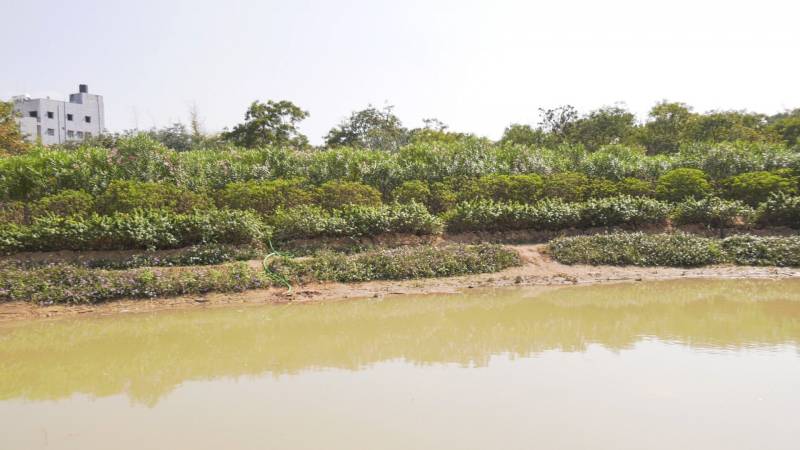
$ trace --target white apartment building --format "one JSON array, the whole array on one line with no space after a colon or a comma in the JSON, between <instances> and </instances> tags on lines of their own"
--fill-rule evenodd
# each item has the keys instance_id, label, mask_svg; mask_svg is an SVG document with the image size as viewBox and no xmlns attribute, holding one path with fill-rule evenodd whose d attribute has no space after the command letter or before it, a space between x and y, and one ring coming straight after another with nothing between
<instances>
[{"instance_id":1,"label":"white apartment building","mask_svg":"<svg viewBox=\"0 0 800 450\"><path fill-rule=\"evenodd\" d=\"M44 145L60 144L72 141L78 141L97 136L104 132L104 114L103 97L99 95L89 94L87 84L80 84L78 93L71 94L68 101L53 100L48 98L44 99L33 99L26 96L20 96L14 97L14 110L19 115L18 120L21 130L27 140L35 141L39 138Z\"/></svg>"}]
</instances>

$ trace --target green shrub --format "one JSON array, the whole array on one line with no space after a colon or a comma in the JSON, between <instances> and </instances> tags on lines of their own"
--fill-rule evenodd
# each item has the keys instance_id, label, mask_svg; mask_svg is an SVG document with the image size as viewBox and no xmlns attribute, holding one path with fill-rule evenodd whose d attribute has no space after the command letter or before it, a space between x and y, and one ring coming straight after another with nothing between
<instances>
[{"instance_id":1,"label":"green shrub","mask_svg":"<svg viewBox=\"0 0 800 450\"><path fill-rule=\"evenodd\" d=\"M664 223L668 217L670 205L654 199L642 197L619 196L601 199L593 199L579 205L580 217L577 226L581 228L623 226L621 225L636 226Z\"/></svg>"},{"instance_id":2,"label":"green shrub","mask_svg":"<svg viewBox=\"0 0 800 450\"><path fill-rule=\"evenodd\" d=\"M21 225L25 223L26 217L24 203L17 201L12 201L8 202L0 202L0 227L3 224L14 224Z\"/></svg>"},{"instance_id":3,"label":"green shrub","mask_svg":"<svg viewBox=\"0 0 800 450\"><path fill-rule=\"evenodd\" d=\"M95 209L94 197L84 191L76 190L65 190L55 194L44 197L31 204L31 216L36 217L45 216L51 214L65 217L73 215L78 216L86 216L91 214Z\"/></svg>"},{"instance_id":4,"label":"green shrub","mask_svg":"<svg viewBox=\"0 0 800 450\"><path fill-rule=\"evenodd\" d=\"M559 199L568 202L575 202L583 200L586 197L589 180L587 176L580 173L568 172L545 176L543 184L543 192L545 197Z\"/></svg>"},{"instance_id":5,"label":"green shrub","mask_svg":"<svg viewBox=\"0 0 800 450\"><path fill-rule=\"evenodd\" d=\"M477 179L464 181L459 194L460 198L465 201L484 199L500 202L532 203L542 197L543 183L542 178L538 175L533 174L519 175L504 175L495 174L483 176Z\"/></svg>"},{"instance_id":6,"label":"green shrub","mask_svg":"<svg viewBox=\"0 0 800 450\"><path fill-rule=\"evenodd\" d=\"M392 191L392 198L399 203L407 203L416 202L422 204L429 205L431 198L431 191L427 184L418 180L413 180L411 181L407 181Z\"/></svg>"},{"instance_id":7,"label":"green shrub","mask_svg":"<svg viewBox=\"0 0 800 450\"><path fill-rule=\"evenodd\" d=\"M404 233L422 235L441 233L442 225L441 220L430 214L423 205L413 202L406 204L394 204L377 207L359 206L350 206L339 210L327 211L315 206L306 206L279 211L269 220L274 229L275 239L285 240L324 237L350 237L373 236L388 233Z\"/></svg>"},{"instance_id":8,"label":"green shrub","mask_svg":"<svg viewBox=\"0 0 800 450\"><path fill-rule=\"evenodd\" d=\"M209 209L212 205L211 201L204 195L179 188L173 185L163 183L134 181L130 180L116 180L111 182L107 189L97 199L97 206L99 211L105 214L122 213L132 212L137 209L163 209L179 213L183 213L198 209Z\"/></svg>"},{"instance_id":9,"label":"green shrub","mask_svg":"<svg viewBox=\"0 0 800 450\"><path fill-rule=\"evenodd\" d=\"M675 223L680 225L691 224L699 224L714 228L729 228L739 225L747 225L751 223L755 213L753 209L739 201L722 200L716 197L708 197L698 200L690 198L676 205L673 212L672 218Z\"/></svg>"},{"instance_id":10,"label":"green shrub","mask_svg":"<svg viewBox=\"0 0 800 450\"><path fill-rule=\"evenodd\" d=\"M665 266L692 267L720 263L724 258L717 240L682 233L670 234L616 233L560 238L551 241L548 247L549 251L556 260L565 264Z\"/></svg>"},{"instance_id":11,"label":"green shrub","mask_svg":"<svg viewBox=\"0 0 800 450\"><path fill-rule=\"evenodd\" d=\"M680 202L687 198L693 198L697 199L702 198L710 194L712 190L711 186L707 179L706 175L701 170L686 168L682 168L669 171L659 178L656 187L656 194L659 199L674 202Z\"/></svg>"},{"instance_id":12,"label":"green shrub","mask_svg":"<svg viewBox=\"0 0 800 450\"><path fill-rule=\"evenodd\" d=\"M645 196L649 197L655 194L654 188L651 182L645 180L634 178L625 178L618 183L618 190L621 195L640 196Z\"/></svg>"},{"instance_id":13,"label":"green shrub","mask_svg":"<svg viewBox=\"0 0 800 450\"><path fill-rule=\"evenodd\" d=\"M117 213L107 216L93 215L86 217L68 217L50 216L35 218L30 226L0 225L0 253L10 253L24 251L87 250L164 249L187 247L191 245L216 243L257 245L269 238L269 230L257 216L247 211L215 210L183 214L154 210L146 211L138 210L131 213Z\"/></svg>"},{"instance_id":14,"label":"green shrub","mask_svg":"<svg viewBox=\"0 0 800 450\"><path fill-rule=\"evenodd\" d=\"M314 202L314 193L306 189L306 182L302 179L279 179L281 180L237 182L226 185L217 195L217 204L221 207L243 210L252 210L265 215L273 214L280 208L290 208Z\"/></svg>"},{"instance_id":15,"label":"green shrub","mask_svg":"<svg viewBox=\"0 0 800 450\"><path fill-rule=\"evenodd\" d=\"M448 232L487 231L502 231L527 229L542 230L558 230L573 227L578 223L580 215L579 209L576 205L557 200L546 199L533 205L514 203L497 203L487 200L460 203L443 216Z\"/></svg>"},{"instance_id":16,"label":"green shrub","mask_svg":"<svg viewBox=\"0 0 800 450\"><path fill-rule=\"evenodd\" d=\"M270 282L260 270L250 269L245 262L212 267L140 269L107 271L67 265L59 265L35 269L22 270L10 268L0 268L0 301L28 301L41 304L68 303L94 303L123 298L150 298L214 292L234 292L269 286Z\"/></svg>"},{"instance_id":17,"label":"green shrub","mask_svg":"<svg viewBox=\"0 0 800 450\"><path fill-rule=\"evenodd\" d=\"M778 237L760 237L749 235L740 235L726 238L722 242L721 246L729 261L741 265L770 266L788 266L795 267L800 266L800 236Z\"/></svg>"},{"instance_id":18,"label":"green shrub","mask_svg":"<svg viewBox=\"0 0 800 450\"><path fill-rule=\"evenodd\" d=\"M770 196L768 200L759 207L756 214L758 223L763 226L786 226L797 229L800 228L800 196L790 196L783 193L778 193Z\"/></svg>"},{"instance_id":19,"label":"green shrub","mask_svg":"<svg viewBox=\"0 0 800 450\"><path fill-rule=\"evenodd\" d=\"M350 255L330 252L324 252L307 259L274 258L269 261L268 266L269 270L295 282L320 281L355 282L375 280L391 280L454 276L466 274L496 272L522 263L516 251L498 245L482 244L480 245L453 245L442 247L424 246L409 246Z\"/></svg>"},{"instance_id":20,"label":"green shrub","mask_svg":"<svg viewBox=\"0 0 800 450\"><path fill-rule=\"evenodd\" d=\"M584 192L584 197L588 199L596 198L594 199L613 197L620 195L618 183L607 179L597 178L591 178L587 183Z\"/></svg>"},{"instance_id":21,"label":"green shrub","mask_svg":"<svg viewBox=\"0 0 800 450\"><path fill-rule=\"evenodd\" d=\"M457 196L452 187L448 183L440 182L431 183L431 193L429 203L426 204L431 212L438 214L442 213L452 208L457 202Z\"/></svg>"},{"instance_id":22,"label":"green shrub","mask_svg":"<svg viewBox=\"0 0 800 450\"><path fill-rule=\"evenodd\" d=\"M208 244L206 245L196 245L185 248L175 253L163 255L154 252L140 253L123 258L111 259L97 259L86 261L83 265L89 268L118 270L145 267L163 267L186 266L215 265L229 262L246 260L258 258L263 253L252 247L242 247L224 244Z\"/></svg>"},{"instance_id":23,"label":"green shrub","mask_svg":"<svg viewBox=\"0 0 800 450\"><path fill-rule=\"evenodd\" d=\"M317 192L317 201L323 208L330 209L339 209L348 205L375 206L381 205L381 193L376 189L372 187L358 182L338 181L328 181L320 186Z\"/></svg>"},{"instance_id":24,"label":"green shrub","mask_svg":"<svg viewBox=\"0 0 800 450\"><path fill-rule=\"evenodd\" d=\"M754 207L767 200L772 193L782 193L792 195L797 193L796 185L796 181L790 178L782 176L776 173L762 171L760 172L751 172L738 175L722 180L721 184L724 194L727 198L740 200Z\"/></svg>"}]
</instances>

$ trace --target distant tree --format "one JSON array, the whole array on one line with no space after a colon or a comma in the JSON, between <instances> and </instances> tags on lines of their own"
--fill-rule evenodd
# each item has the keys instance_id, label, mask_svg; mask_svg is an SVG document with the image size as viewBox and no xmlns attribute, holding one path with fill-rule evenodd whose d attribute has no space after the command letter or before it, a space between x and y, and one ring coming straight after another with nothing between
<instances>
[{"instance_id":1,"label":"distant tree","mask_svg":"<svg viewBox=\"0 0 800 450\"><path fill-rule=\"evenodd\" d=\"M781 138L788 146L800 145L800 108L770 116L767 120L769 130L773 133Z\"/></svg>"},{"instance_id":2,"label":"distant tree","mask_svg":"<svg viewBox=\"0 0 800 450\"><path fill-rule=\"evenodd\" d=\"M569 142L570 137L579 116L577 111L572 105L567 105L545 110L546 109L538 108L541 116L540 128L545 132L550 134L557 143L562 143Z\"/></svg>"},{"instance_id":3,"label":"distant tree","mask_svg":"<svg viewBox=\"0 0 800 450\"><path fill-rule=\"evenodd\" d=\"M193 148L193 143L194 139L192 135L184 124L179 122L176 122L169 126L159 129L153 129L148 133L151 137L165 146L176 151L187 151Z\"/></svg>"},{"instance_id":4,"label":"distant tree","mask_svg":"<svg viewBox=\"0 0 800 450\"><path fill-rule=\"evenodd\" d=\"M692 113L692 108L684 103L662 101L653 107L648 114L649 119L642 131L641 140L650 154L673 153L678 151L681 144L687 140L691 127L696 115Z\"/></svg>"},{"instance_id":5,"label":"distant tree","mask_svg":"<svg viewBox=\"0 0 800 450\"><path fill-rule=\"evenodd\" d=\"M348 146L375 150L396 151L409 141L409 131L403 127L399 118L393 114L393 106L387 106L380 110L369 104L366 109L354 112L338 126L331 129L325 138L325 146L332 147Z\"/></svg>"},{"instance_id":6,"label":"distant tree","mask_svg":"<svg viewBox=\"0 0 800 450\"><path fill-rule=\"evenodd\" d=\"M419 128L415 128L408 131L408 142L413 144L424 143L452 143L457 142L467 136L467 134L448 131L449 126L440 120L435 118L427 118L423 120L423 127Z\"/></svg>"},{"instance_id":7,"label":"distant tree","mask_svg":"<svg viewBox=\"0 0 800 450\"><path fill-rule=\"evenodd\" d=\"M250 148L270 145L281 146L304 147L308 145L308 138L297 130L298 123L309 116L308 112L303 110L289 101L274 101L270 100L265 103L254 101L248 109L245 115L245 122L237 125L233 129L222 134L222 139L237 145Z\"/></svg>"},{"instance_id":8,"label":"distant tree","mask_svg":"<svg viewBox=\"0 0 800 450\"><path fill-rule=\"evenodd\" d=\"M693 141L704 142L747 141L754 142L777 141L778 137L771 134L767 126L767 117L762 114L749 113L745 111L712 111L695 117L689 138Z\"/></svg>"},{"instance_id":9,"label":"distant tree","mask_svg":"<svg viewBox=\"0 0 800 450\"><path fill-rule=\"evenodd\" d=\"M533 128L531 125L515 124L510 125L505 129L502 137L499 142L502 145L510 144L511 145L519 145L537 147L545 146L549 144L550 140L547 133L545 133L541 128Z\"/></svg>"},{"instance_id":10,"label":"distant tree","mask_svg":"<svg viewBox=\"0 0 800 450\"><path fill-rule=\"evenodd\" d=\"M13 103L0 101L0 155L7 154L17 154L25 152L28 148L28 144L24 141L24 137L21 132L13 108Z\"/></svg>"},{"instance_id":11,"label":"distant tree","mask_svg":"<svg viewBox=\"0 0 800 450\"><path fill-rule=\"evenodd\" d=\"M594 151L604 145L615 144L629 144L634 143L637 131L635 114L620 106L608 106L592 111L574 122L569 131L569 140L575 143L583 144L587 150Z\"/></svg>"}]
</instances>

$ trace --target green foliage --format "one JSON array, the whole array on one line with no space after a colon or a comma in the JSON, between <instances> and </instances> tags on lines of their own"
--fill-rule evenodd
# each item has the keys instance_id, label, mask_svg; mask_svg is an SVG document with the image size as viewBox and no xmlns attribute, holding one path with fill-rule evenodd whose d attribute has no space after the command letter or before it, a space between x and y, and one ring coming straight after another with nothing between
<instances>
[{"instance_id":1,"label":"green foliage","mask_svg":"<svg viewBox=\"0 0 800 450\"><path fill-rule=\"evenodd\" d=\"M722 190L727 198L731 198L740 200L752 206L756 206L761 203L766 201L772 193L782 193L791 195L797 193L797 180L772 172L761 171L745 173L728 178L721 181Z\"/></svg>"},{"instance_id":2,"label":"green foliage","mask_svg":"<svg viewBox=\"0 0 800 450\"><path fill-rule=\"evenodd\" d=\"M663 200L674 202L679 202L687 198L693 198L697 199L702 198L710 194L712 190L705 173L698 169L683 168L671 170L659 178L656 187L656 193L657 197Z\"/></svg>"},{"instance_id":3,"label":"green foliage","mask_svg":"<svg viewBox=\"0 0 800 450\"><path fill-rule=\"evenodd\" d=\"M23 203L24 202L13 201L9 202L0 202L0 224L24 224L26 221L25 207Z\"/></svg>"},{"instance_id":4,"label":"green foliage","mask_svg":"<svg viewBox=\"0 0 800 450\"><path fill-rule=\"evenodd\" d=\"M298 123L308 117L309 113L303 110L289 101L277 101L268 100L266 104L256 101L250 105L245 115L245 122L237 125L231 131L223 133L222 139L243 147L249 148L274 145L279 146L288 146L301 148L308 145L308 140L297 128Z\"/></svg>"},{"instance_id":5,"label":"green foliage","mask_svg":"<svg viewBox=\"0 0 800 450\"><path fill-rule=\"evenodd\" d=\"M670 209L669 205L654 199L640 197L621 196L612 198L592 199L578 205L580 218L577 227L582 228L624 226L638 226L664 223L668 216Z\"/></svg>"},{"instance_id":6,"label":"green foliage","mask_svg":"<svg viewBox=\"0 0 800 450\"><path fill-rule=\"evenodd\" d=\"M724 258L718 241L711 239L683 233L669 234L616 233L560 238L551 241L548 246L549 251L556 260L565 264L664 266L691 267L720 263Z\"/></svg>"},{"instance_id":7,"label":"green foliage","mask_svg":"<svg viewBox=\"0 0 800 450\"><path fill-rule=\"evenodd\" d=\"M215 210L182 214L156 210L144 211L138 210L131 213L117 213L107 216L93 215L86 217L73 217L48 216L35 218L30 226L21 226L10 224L0 224L0 253L12 253L22 251L157 249L179 248L197 244L242 244L259 245L269 239L269 230L256 215L245 211Z\"/></svg>"},{"instance_id":8,"label":"green foliage","mask_svg":"<svg viewBox=\"0 0 800 450\"><path fill-rule=\"evenodd\" d=\"M576 121L570 132L570 141L584 145L590 151L596 150L606 145L624 143L634 143L637 132L635 115L621 106L608 106L590 112Z\"/></svg>"},{"instance_id":9,"label":"green foliage","mask_svg":"<svg viewBox=\"0 0 800 450\"><path fill-rule=\"evenodd\" d=\"M11 154L18 154L23 153L29 149L29 145L25 142L16 120L16 115L13 109L13 102L8 102L0 101L0 157Z\"/></svg>"},{"instance_id":10,"label":"green foliage","mask_svg":"<svg viewBox=\"0 0 800 450\"><path fill-rule=\"evenodd\" d=\"M452 208L457 202L457 196L450 184L443 182L436 182L431 184L431 193L429 202L427 205L430 211L437 214L442 213Z\"/></svg>"},{"instance_id":11,"label":"green foliage","mask_svg":"<svg viewBox=\"0 0 800 450\"><path fill-rule=\"evenodd\" d=\"M724 239L721 246L726 255L728 260L736 264L743 265L766 266L779 266L800 267L800 236L774 237L760 237L748 235L738 235Z\"/></svg>"},{"instance_id":12,"label":"green foliage","mask_svg":"<svg viewBox=\"0 0 800 450\"><path fill-rule=\"evenodd\" d=\"M742 265L777 266L800 267L800 236L778 237L761 237L749 235L739 235L721 239L712 239L684 233L665 234L617 233L586 236L559 238L549 242L549 251L556 260L565 264L617 265L694 267L727 262Z\"/></svg>"},{"instance_id":13,"label":"green foliage","mask_svg":"<svg viewBox=\"0 0 800 450\"><path fill-rule=\"evenodd\" d=\"M285 240L324 237L349 237L374 236L387 233L404 233L421 235L438 234L442 229L442 222L427 211L423 205L413 202L406 204L394 204L377 207L361 206L349 206L339 210L328 211L315 206L303 206L285 210L280 210L269 220L274 229L275 239Z\"/></svg>"},{"instance_id":14,"label":"green foliage","mask_svg":"<svg viewBox=\"0 0 800 450\"><path fill-rule=\"evenodd\" d=\"M759 206L756 214L758 223L763 226L786 226L800 230L800 196L792 196L782 193L772 194L767 201Z\"/></svg>"},{"instance_id":15,"label":"green foliage","mask_svg":"<svg viewBox=\"0 0 800 450\"><path fill-rule=\"evenodd\" d=\"M550 140L545 132L541 129L535 129L529 125L516 124L512 124L504 130L503 136L499 142L500 145L518 145L532 147L538 147L547 145Z\"/></svg>"},{"instance_id":16,"label":"green foliage","mask_svg":"<svg viewBox=\"0 0 800 450\"><path fill-rule=\"evenodd\" d=\"M339 209L348 205L377 206L381 206L381 193L373 187L358 182L338 181L328 181L320 186L317 191L317 203L324 208L331 209Z\"/></svg>"},{"instance_id":17,"label":"green foliage","mask_svg":"<svg viewBox=\"0 0 800 450\"><path fill-rule=\"evenodd\" d=\"M89 260L84 263L84 267L118 270L142 267L164 267L210 265L215 265L229 262L246 260L258 258L262 253L252 247L243 247L224 244L208 244L191 246L166 254L158 252L151 252L139 253L122 258L109 259L105 258Z\"/></svg>"},{"instance_id":18,"label":"green foliage","mask_svg":"<svg viewBox=\"0 0 800 450\"><path fill-rule=\"evenodd\" d=\"M640 196L653 196L655 193L654 187L652 183L648 181L635 178L625 178L618 183L618 190L621 195Z\"/></svg>"},{"instance_id":19,"label":"green foliage","mask_svg":"<svg viewBox=\"0 0 800 450\"><path fill-rule=\"evenodd\" d=\"M331 129L325 138L326 147L337 147L344 146L386 151L396 151L408 142L409 137L408 132L403 126L399 118L392 113L393 107L389 105L380 110L370 105L366 109L352 113L350 117L342 122L339 126Z\"/></svg>"},{"instance_id":20,"label":"green foliage","mask_svg":"<svg viewBox=\"0 0 800 450\"><path fill-rule=\"evenodd\" d=\"M589 180L587 176L581 173L571 172L565 172L551 175L544 177L544 181L543 192L545 197L552 198L557 198L569 202L575 202L583 200L586 197Z\"/></svg>"},{"instance_id":21,"label":"green foliage","mask_svg":"<svg viewBox=\"0 0 800 450\"><path fill-rule=\"evenodd\" d=\"M641 140L650 154L674 153L678 151L681 145L688 140L688 135L695 116L688 105L681 103L663 101L652 108L649 113L648 121L643 128Z\"/></svg>"},{"instance_id":22,"label":"green foliage","mask_svg":"<svg viewBox=\"0 0 800 450\"><path fill-rule=\"evenodd\" d=\"M430 189L427 184L419 180L405 181L401 186L392 191L392 198L399 203L406 203L415 202L427 205L430 203L432 194Z\"/></svg>"},{"instance_id":23,"label":"green foliage","mask_svg":"<svg viewBox=\"0 0 800 450\"><path fill-rule=\"evenodd\" d=\"M244 210L253 210L265 215L273 214L280 208L290 208L311 203L314 199L314 193L308 189L306 181L302 179L278 179L280 180L236 182L229 184L217 194L217 203L220 207Z\"/></svg>"},{"instance_id":24,"label":"green foliage","mask_svg":"<svg viewBox=\"0 0 800 450\"><path fill-rule=\"evenodd\" d=\"M12 268L0 268L0 301L26 301L41 304L65 303L69 304L94 303L123 298L151 298L215 292L235 292L269 286L269 282L261 273L250 268L244 262L212 267L143 269L121 270L100 270L68 265L58 265L42 268L23 270Z\"/></svg>"},{"instance_id":25,"label":"green foliage","mask_svg":"<svg viewBox=\"0 0 800 450\"><path fill-rule=\"evenodd\" d=\"M719 229L733 227L738 225L747 226L752 222L755 212L752 208L739 201L724 200L716 197L707 197L700 200L689 198L675 206L672 217L674 222L679 225L690 224L700 224Z\"/></svg>"},{"instance_id":26,"label":"green foliage","mask_svg":"<svg viewBox=\"0 0 800 450\"><path fill-rule=\"evenodd\" d=\"M320 253L311 258L296 260L287 257L271 259L268 267L270 271L295 282L320 281L354 282L358 281L411 279L452 276L476 273L496 272L509 267L520 265L521 261L516 251L498 245L482 244L480 245L453 245L441 247L427 246L409 246L386 250L381 250L352 255L328 252Z\"/></svg>"},{"instance_id":27,"label":"green foliage","mask_svg":"<svg viewBox=\"0 0 800 450\"><path fill-rule=\"evenodd\" d=\"M205 195L197 193L168 184L153 182L143 182L127 180L113 180L108 187L97 199L97 209L104 214L111 214L117 212L129 212L139 209L163 209L175 212L189 212L196 209L208 209L212 207L212 203Z\"/></svg>"},{"instance_id":28,"label":"green foliage","mask_svg":"<svg viewBox=\"0 0 800 450\"><path fill-rule=\"evenodd\" d=\"M521 175L498 175L487 175L478 179L462 180L460 196L462 200L486 199L496 201L513 201L523 203L531 203L541 198L543 190L543 182L541 177L535 174Z\"/></svg>"},{"instance_id":29,"label":"green foliage","mask_svg":"<svg viewBox=\"0 0 800 450\"><path fill-rule=\"evenodd\" d=\"M95 209L95 202L93 197L84 191L78 190L65 190L58 193L44 197L32 203L30 213L32 217L39 217L52 214L65 217L74 215L77 216L89 216Z\"/></svg>"}]
</instances>

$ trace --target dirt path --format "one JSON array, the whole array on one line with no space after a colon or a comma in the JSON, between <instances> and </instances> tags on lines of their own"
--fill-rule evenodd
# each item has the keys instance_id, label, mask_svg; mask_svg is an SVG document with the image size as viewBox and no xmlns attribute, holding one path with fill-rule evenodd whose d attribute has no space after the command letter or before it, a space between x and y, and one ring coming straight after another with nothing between
<instances>
[{"instance_id":1,"label":"dirt path","mask_svg":"<svg viewBox=\"0 0 800 450\"><path fill-rule=\"evenodd\" d=\"M508 245L520 253L524 261L524 265L495 273L445 278L396 281L380 281L357 283L327 283L298 286L290 295L282 288L255 290L232 294L213 294L149 300L124 300L95 305L81 305L77 306L57 305L44 307L23 302L0 303L0 322L4 322L28 319L128 313L189 308L201 308L272 303L301 303L351 298L380 297L390 295L455 293L465 289L484 287L581 284L687 278L767 278L774 279L800 277L800 269L792 268L734 266L713 266L691 269L656 267L624 267L608 266L564 265L550 259L543 251L546 246L542 244L526 245Z\"/></svg>"}]
</instances>

